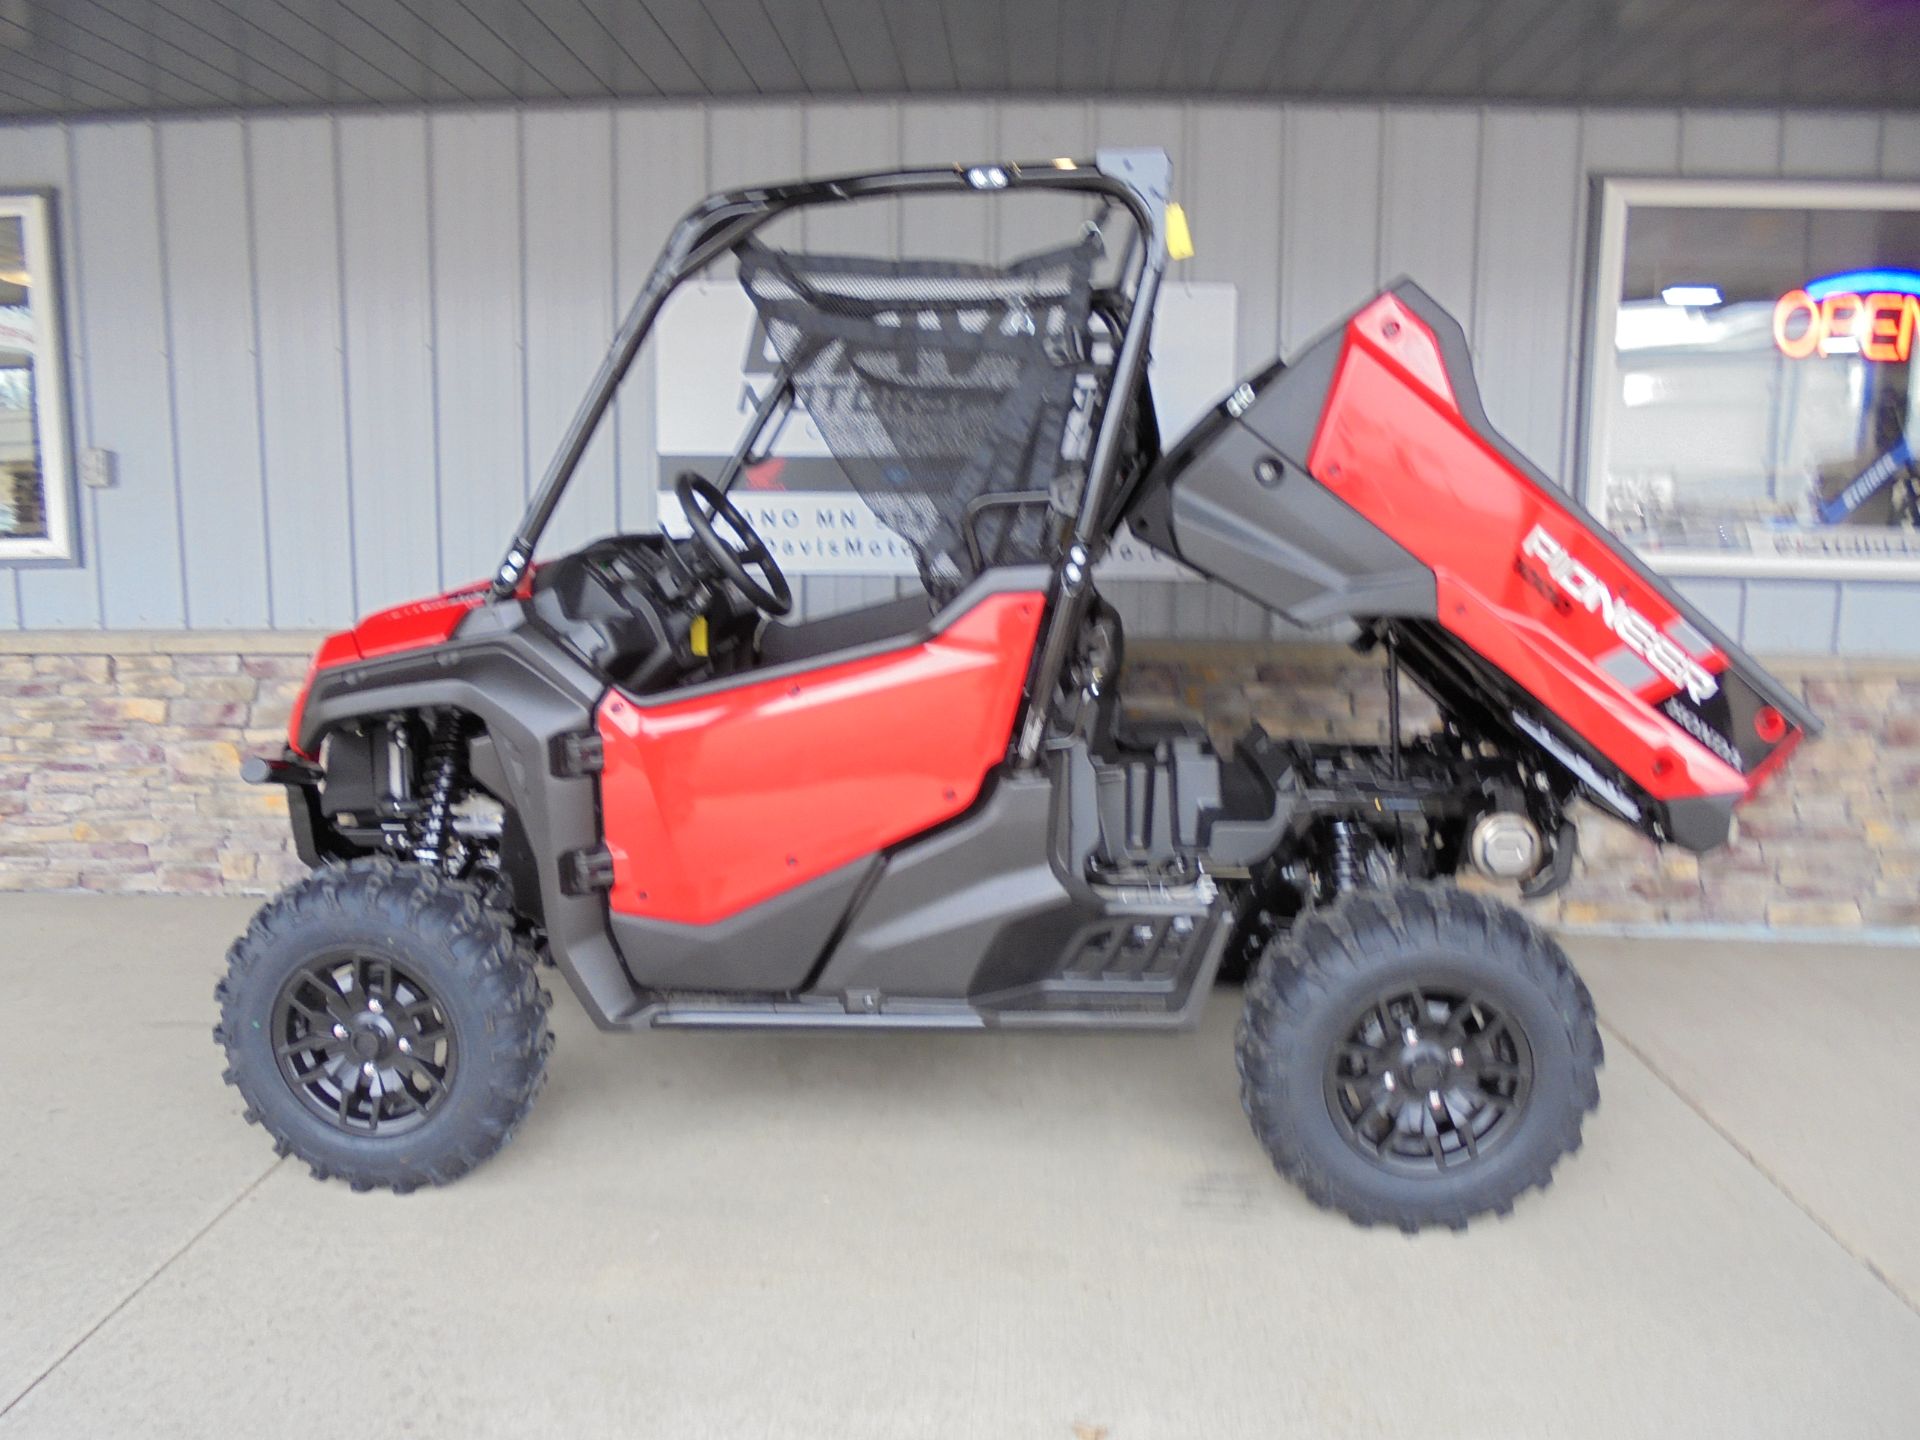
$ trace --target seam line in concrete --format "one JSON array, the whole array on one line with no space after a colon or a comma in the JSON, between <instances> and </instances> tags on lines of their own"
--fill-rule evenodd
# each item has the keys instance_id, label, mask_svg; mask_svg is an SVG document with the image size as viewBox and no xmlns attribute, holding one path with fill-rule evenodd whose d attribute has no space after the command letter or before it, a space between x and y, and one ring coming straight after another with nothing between
<instances>
[{"instance_id":1,"label":"seam line in concrete","mask_svg":"<svg viewBox=\"0 0 1920 1440\"><path fill-rule=\"evenodd\" d=\"M1867 1255L1844 1238L1805 1200L1776 1175L1747 1146L1697 1102L1648 1054L1626 1037L1616 1025L1603 1019L1599 1022L1610 1038L1642 1064L1665 1087L1733 1149L1770 1185L1799 1210L1846 1254L1863 1268L1909 1311L1920 1318L1920 1303L1908 1295Z\"/></svg>"},{"instance_id":2,"label":"seam line in concrete","mask_svg":"<svg viewBox=\"0 0 1920 1440\"><path fill-rule=\"evenodd\" d=\"M285 1161L283 1156L268 1166L126 1295L70 1345L0 1410L0 1421L4 1419L44 1381L77 1352L258 1188Z\"/></svg>"}]
</instances>

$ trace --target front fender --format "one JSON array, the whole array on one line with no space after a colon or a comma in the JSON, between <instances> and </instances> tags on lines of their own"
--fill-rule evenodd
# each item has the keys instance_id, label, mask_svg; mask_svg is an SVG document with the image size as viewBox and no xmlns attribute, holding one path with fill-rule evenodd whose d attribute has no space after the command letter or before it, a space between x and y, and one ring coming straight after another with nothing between
<instances>
[{"instance_id":1,"label":"front fender","mask_svg":"<svg viewBox=\"0 0 1920 1440\"><path fill-rule=\"evenodd\" d=\"M302 754L316 754L327 733L353 720L440 708L458 709L475 717L491 736L511 806L525 834L538 878L540 904L552 955L598 1023L609 1024L638 1005L639 994L609 939L605 896L569 894L562 882L562 856L601 845L598 781L593 775L555 775L551 759L556 738L593 729L593 711L604 688L600 680L527 624L518 604L508 602L477 611L454 638L440 646L321 669L310 684L293 743Z\"/></svg>"}]
</instances>

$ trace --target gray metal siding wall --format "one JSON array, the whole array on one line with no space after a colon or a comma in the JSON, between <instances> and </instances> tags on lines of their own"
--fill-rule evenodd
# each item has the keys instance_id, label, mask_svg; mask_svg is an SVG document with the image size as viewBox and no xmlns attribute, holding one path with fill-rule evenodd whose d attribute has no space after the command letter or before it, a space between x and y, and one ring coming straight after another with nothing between
<instances>
[{"instance_id":1,"label":"gray metal siding wall","mask_svg":"<svg viewBox=\"0 0 1920 1440\"><path fill-rule=\"evenodd\" d=\"M1106 144L1165 144L1198 233L1191 278L1239 285L1239 368L1297 346L1392 276L1413 274L1469 326L1490 414L1552 474L1573 473L1588 177L1605 172L1920 177L1920 115L1008 102L579 107L75 123L0 129L0 184L51 184L59 193L77 442L117 453L116 488L81 495L83 566L0 570L0 628L318 627L485 573L666 229L687 202L728 183L912 161L1085 152ZM1920 653L1920 584L1701 578L1681 583L1731 631L1764 650ZM652 373L631 379L555 524L564 540L648 524L653 512ZM892 246L907 254L1009 255L1050 238L1044 217L959 200L895 215ZM1261 636L1275 627L1259 608L1212 586L1128 582L1115 597L1140 633ZM810 578L800 583L808 610L837 609L894 591L892 580ZM810 218L813 245L875 243L848 215Z\"/></svg>"}]
</instances>

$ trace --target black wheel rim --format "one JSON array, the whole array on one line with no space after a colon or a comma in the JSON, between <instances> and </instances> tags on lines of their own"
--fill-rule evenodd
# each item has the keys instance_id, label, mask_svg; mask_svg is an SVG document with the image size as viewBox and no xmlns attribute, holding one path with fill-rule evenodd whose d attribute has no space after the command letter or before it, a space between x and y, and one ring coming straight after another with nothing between
<instances>
[{"instance_id":1,"label":"black wheel rim","mask_svg":"<svg viewBox=\"0 0 1920 1440\"><path fill-rule=\"evenodd\" d=\"M287 980L276 1002L271 1033L282 1076L310 1111L335 1128L361 1136L398 1136L424 1123L447 1098L458 1065L455 1038L446 1011L419 980L387 956L355 951L336 951L315 958Z\"/></svg>"},{"instance_id":2,"label":"black wheel rim","mask_svg":"<svg viewBox=\"0 0 1920 1440\"><path fill-rule=\"evenodd\" d=\"M1397 1173L1415 1176L1448 1175L1484 1162L1513 1133L1531 1098L1534 1075L1533 1050L1510 1009L1482 990L1436 984L1404 986L1381 992L1361 1010L1333 1048L1325 1072L1326 1099L1334 1121L1350 1145L1368 1160Z\"/></svg>"}]
</instances>

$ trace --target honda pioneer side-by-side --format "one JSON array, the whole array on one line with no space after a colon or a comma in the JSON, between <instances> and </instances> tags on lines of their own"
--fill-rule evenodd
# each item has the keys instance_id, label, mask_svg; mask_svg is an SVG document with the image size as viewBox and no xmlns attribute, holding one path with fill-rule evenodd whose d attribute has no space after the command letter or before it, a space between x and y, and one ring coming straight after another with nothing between
<instances>
[{"instance_id":1,"label":"honda pioneer side-by-side","mask_svg":"<svg viewBox=\"0 0 1920 1440\"><path fill-rule=\"evenodd\" d=\"M1590 998L1558 944L1513 908L1451 882L1470 870L1540 896L1569 880L1580 800L1660 841L1703 852L1726 842L1734 811L1818 724L1806 708L1624 549L1488 425L1460 326L1413 283L1395 283L1293 358L1247 378L1171 445L1160 436L1146 370L1164 269L1186 237L1164 153L1118 149L1090 159L916 168L733 190L702 201L674 229L491 579L369 617L319 648L281 755L248 761L247 779L286 787L298 850L313 872L265 905L231 950L216 1033L249 1117L320 1175L400 1191L454 1180L498 1150L530 1109L551 1047L539 968L553 964L600 1026L825 1029L1175 1028L1193 1021L1225 963L1248 967L1237 1053L1245 1109L1275 1165L1319 1204L1409 1229L1503 1211L1577 1145L1603 1054ZM1340 626L1389 676L1394 715L1378 744L1313 742L1253 729L1221 751L1198 723L1141 722L1119 706L1123 629L1093 570L1121 528L1300 626ZM537 546L587 445L675 288L717 274L745 290L773 363L730 460L672 481L689 534L616 534L553 557ZM916 559L922 594L797 622L779 559L737 500L792 425L810 427L860 499ZM1058 247L990 265L811 253L801 217L864 204L891 237L891 207L959 198L1063 219ZM1406 734L1396 706L1403 676L1439 708L1430 733Z\"/></svg>"}]
</instances>

